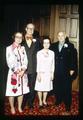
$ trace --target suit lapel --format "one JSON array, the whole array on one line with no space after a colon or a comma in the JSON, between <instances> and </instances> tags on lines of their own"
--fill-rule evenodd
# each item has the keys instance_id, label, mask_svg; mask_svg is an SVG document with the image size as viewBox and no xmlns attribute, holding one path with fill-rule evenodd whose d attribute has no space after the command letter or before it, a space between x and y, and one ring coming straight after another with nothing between
<instances>
[{"instance_id":1,"label":"suit lapel","mask_svg":"<svg viewBox=\"0 0 83 120\"><path fill-rule=\"evenodd\" d=\"M61 51L59 53L59 41L57 44L57 50L59 54Z\"/></svg>"}]
</instances>

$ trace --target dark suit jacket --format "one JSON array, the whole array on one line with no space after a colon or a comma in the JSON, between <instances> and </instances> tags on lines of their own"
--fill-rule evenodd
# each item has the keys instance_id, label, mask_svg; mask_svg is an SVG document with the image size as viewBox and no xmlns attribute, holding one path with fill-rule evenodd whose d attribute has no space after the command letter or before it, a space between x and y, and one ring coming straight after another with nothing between
<instances>
[{"instance_id":1,"label":"dark suit jacket","mask_svg":"<svg viewBox=\"0 0 83 120\"><path fill-rule=\"evenodd\" d=\"M55 76L59 77L63 77L64 79L69 78L73 79L72 80L76 78L77 76L77 71L78 71L77 67L78 69L77 64L77 51L74 47L74 45L70 42L65 40L65 43L64 44L68 45L66 46L64 45L60 53L58 48L59 42L53 43L50 48L52 50L55 52ZM71 78L69 74L70 70L74 70L76 72L71 76Z\"/></svg>"},{"instance_id":2,"label":"dark suit jacket","mask_svg":"<svg viewBox=\"0 0 83 120\"><path fill-rule=\"evenodd\" d=\"M25 40L24 42L23 40L22 44L25 48L27 56L28 62L28 68L27 71L28 69L28 74L31 74L36 73L36 57L37 51L39 51L41 47L40 46L40 42L37 38L36 41L37 42L32 42L31 47L29 48Z\"/></svg>"}]
</instances>

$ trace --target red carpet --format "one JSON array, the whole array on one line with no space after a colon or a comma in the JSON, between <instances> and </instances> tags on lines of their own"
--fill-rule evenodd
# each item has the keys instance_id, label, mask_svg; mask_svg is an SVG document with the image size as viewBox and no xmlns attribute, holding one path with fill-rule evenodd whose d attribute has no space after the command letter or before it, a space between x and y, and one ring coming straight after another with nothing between
<instances>
[{"instance_id":1,"label":"red carpet","mask_svg":"<svg viewBox=\"0 0 83 120\"><path fill-rule=\"evenodd\" d=\"M42 109L39 109L38 106L38 99L36 96L34 103L34 109L32 110L29 109L28 106L25 106L22 114L19 114L19 113L16 107L17 106L17 102L15 106L16 112L16 114L14 114L18 116L19 115L28 115L26 116L30 115L28 116L32 115L30 116L34 115L32 116L41 115L62 115L63 112L65 112L65 107L64 103L62 103L57 107L53 105L54 103L55 98L53 97L55 96L51 95L49 96L47 101L49 106ZM72 103L70 113L70 115L79 115L79 93L74 91L72 93ZM9 103L8 99L6 97L5 104L5 115L11 115Z\"/></svg>"}]
</instances>

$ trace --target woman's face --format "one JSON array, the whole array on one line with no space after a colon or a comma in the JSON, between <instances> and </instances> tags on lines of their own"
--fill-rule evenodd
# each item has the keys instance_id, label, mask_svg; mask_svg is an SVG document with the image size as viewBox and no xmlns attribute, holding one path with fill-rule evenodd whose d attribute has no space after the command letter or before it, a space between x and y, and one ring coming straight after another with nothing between
<instances>
[{"instance_id":1,"label":"woman's face","mask_svg":"<svg viewBox=\"0 0 83 120\"><path fill-rule=\"evenodd\" d=\"M22 34L20 33L16 33L15 36L15 41L18 45L19 44L22 42Z\"/></svg>"},{"instance_id":2,"label":"woman's face","mask_svg":"<svg viewBox=\"0 0 83 120\"><path fill-rule=\"evenodd\" d=\"M50 46L50 40L48 39L44 39L43 41L43 45L44 49L48 49Z\"/></svg>"}]
</instances>

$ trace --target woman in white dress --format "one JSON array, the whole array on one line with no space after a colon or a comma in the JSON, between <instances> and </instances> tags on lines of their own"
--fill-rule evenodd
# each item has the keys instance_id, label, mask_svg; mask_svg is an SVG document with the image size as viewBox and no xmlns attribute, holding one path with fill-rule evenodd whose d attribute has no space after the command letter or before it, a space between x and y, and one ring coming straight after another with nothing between
<instances>
[{"instance_id":1,"label":"woman in white dress","mask_svg":"<svg viewBox=\"0 0 83 120\"><path fill-rule=\"evenodd\" d=\"M15 114L14 99L17 95L18 100L17 98L18 102L18 110L21 114L23 112L22 109L22 108L23 94L27 94L29 92L28 81L27 75L26 72L27 67L28 63L27 57L26 55L25 48L19 44L22 42L22 33L18 32L16 33L15 33L14 37L14 41L11 45L6 48L6 58L7 64L9 68L7 79L6 92L6 97L7 95L9 97L9 101L11 109L11 113L14 114Z\"/></svg>"},{"instance_id":2,"label":"woman in white dress","mask_svg":"<svg viewBox=\"0 0 83 120\"><path fill-rule=\"evenodd\" d=\"M43 38L43 49L37 52L37 75L35 87L35 90L39 92L36 93L38 93L39 103L39 108L42 108L44 104L46 107L47 105L47 100L46 102L48 91L51 91L53 88L53 80L52 82L54 75L54 52L50 50L49 51L50 44L50 40L49 38L45 38L44 40ZM43 101L42 99L43 96Z\"/></svg>"}]
</instances>

